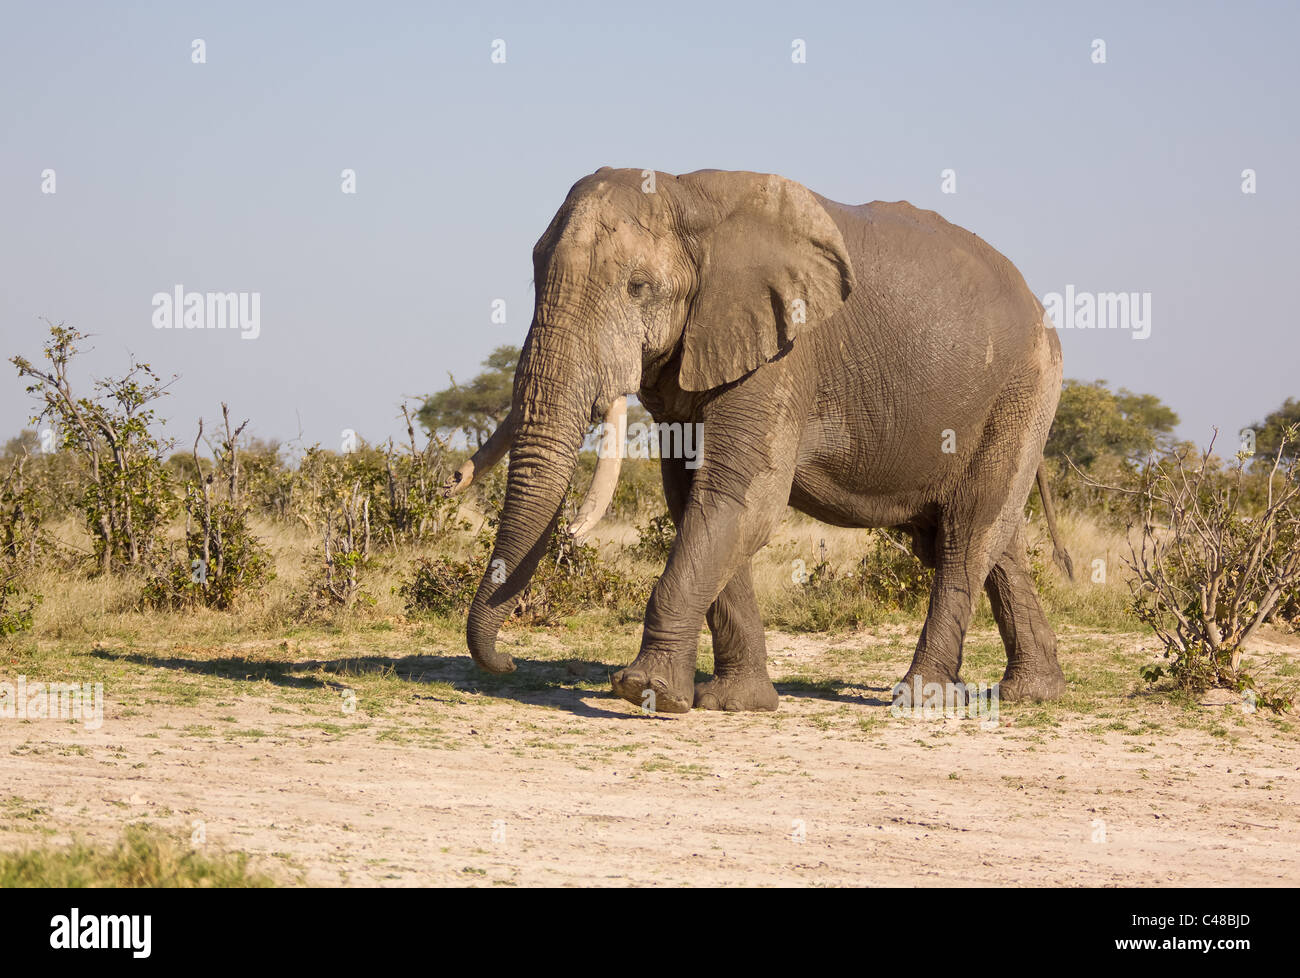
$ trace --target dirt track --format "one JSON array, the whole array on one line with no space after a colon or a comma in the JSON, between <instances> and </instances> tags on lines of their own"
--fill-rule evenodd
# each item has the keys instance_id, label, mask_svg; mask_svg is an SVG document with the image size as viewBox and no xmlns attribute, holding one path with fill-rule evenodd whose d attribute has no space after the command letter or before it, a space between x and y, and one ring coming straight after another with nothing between
<instances>
[{"instance_id":1,"label":"dirt track","mask_svg":"<svg viewBox=\"0 0 1300 978\"><path fill-rule=\"evenodd\" d=\"M1063 715L1053 722L1006 708L995 731L969 719L912 720L890 717L886 684L810 688L789 679L836 642L772 634L770 650L783 704L776 715L691 714L679 718L640 716L632 705L575 684L603 680L597 663L573 668L574 684L535 691L460 692L474 675L462 657L430 656L401 662L402 711L321 715L339 694L327 688L287 691L265 683L228 685L225 698L202 696L189 706L109 707L102 728L36 721L0 725L0 798L9 798L0 846L32 844L35 829L111 840L126 821L145 820L186 834L201 819L208 844L259 853L284 878L313 884L850 885L1188 885L1300 883L1300 757L1291 738L1275 735L1227 737L1191 727L1157 734L1123 722L1107 731L1095 717ZM1169 720L1170 706L1143 705L1152 722Z\"/></svg>"}]
</instances>

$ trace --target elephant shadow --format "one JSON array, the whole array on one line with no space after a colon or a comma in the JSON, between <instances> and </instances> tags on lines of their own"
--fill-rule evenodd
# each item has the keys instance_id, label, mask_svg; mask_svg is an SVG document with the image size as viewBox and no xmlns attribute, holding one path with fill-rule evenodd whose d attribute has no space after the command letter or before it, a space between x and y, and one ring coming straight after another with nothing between
<instances>
[{"instance_id":1,"label":"elephant shadow","mask_svg":"<svg viewBox=\"0 0 1300 978\"><path fill-rule=\"evenodd\" d=\"M812 699L878 707L888 707L892 705L892 686L829 680L814 680L792 679L773 682L780 696L798 699Z\"/></svg>"},{"instance_id":2,"label":"elephant shadow","mask_svg":"<svg viewBox=\"0 0 1300 978\"><path fill-rule=\"evenodd\" d=\"M160 656L98 648L89 654L104 661L179 671L238 682L262 683L293 690L346 690L351 677L389 675L417 686L432 687L419 698L454 704L465 694L566 709L578 716L598 718L642 718L642 714L627 711L608 685L609 675L619 667L593 660L519 660L517 672L496 677L482 673L466 655L441 653L397 656L362 654L330 658L272 659L226 656L212 658L177 655ZM870 706L890 706L890 687L838 681L792 679L774 683L781 697L816 699ZM594 699L615 706L612 710L589 702ZM697 682L713 678L707 673L697 672Z\"/></svg>"},{"instance_id":3,"label":"elephant shadow","mask_svg":"<svg viewBox=\"0 0 1300 978\"><path fill-rule=\"evenodd\" d=\"M608 686L608 674L617 668L601 662L581 659L519 661L517 672L497 677L480 672L467 655L417 654L398 656L363 654L324 659L263 659L240 656L196 657L172 654L160 656L95 647L89 654L103 661L184 672L238 682L263 683L292 690L347 690L353 677L387 675L429 690L417 697L438 702L459 703L466 694L565 709L580 717L640 719L642 715L622 709L607 709L586 701L593 699L624 705ZM595 682L604 682L605 689L590 689Z\"/></svg>"}]
</instances>

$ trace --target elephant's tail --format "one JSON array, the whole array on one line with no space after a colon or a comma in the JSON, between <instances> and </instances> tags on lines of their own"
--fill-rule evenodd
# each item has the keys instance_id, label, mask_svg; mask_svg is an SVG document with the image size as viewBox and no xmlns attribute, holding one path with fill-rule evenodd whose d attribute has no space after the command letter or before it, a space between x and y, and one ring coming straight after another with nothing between
<instances>
[{"instance_id":1,"label":"elephant's tail","mask_svg":"<svg viewBox=\"0 0 1300 978\"><path fill-rule=\"evenodd\" d=\"M1037 472L1037 484L1054 550L1053 559L1058 568L1062 570L1070 580L1074 581L1073 561L1061 541L1056 522L1054 505L1048 483L1048 474L1045 460L1041 460Z\"/></svg>"}]
</instances>

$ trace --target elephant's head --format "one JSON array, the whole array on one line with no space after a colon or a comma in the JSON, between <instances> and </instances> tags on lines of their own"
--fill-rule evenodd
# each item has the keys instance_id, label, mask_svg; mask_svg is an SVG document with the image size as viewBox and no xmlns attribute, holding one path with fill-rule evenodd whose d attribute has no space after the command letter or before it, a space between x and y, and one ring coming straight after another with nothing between
<instances>
[{"instance_id":1,"label":"elephant's head","mask_svg":"<svg viewBox=\"0 0 1300 978\"><path fill-rule=\"evenodd\" d=\"M604 168L576 183L534 250L535 312L517 369L507 438L512 438L507 490L492 557L468 613L467 640L475 662L491 672L513 671L512 657L495 649L498 630L515 605L544 552L564 499L587 428L641 387L643 376L670 368L683 391L706 391L734 381L786 350L799 334L836 312L853 287L853 272L840 231L814 196L804 187L781 177L744 172L702 171L681 176ZM592 489L604 497L594 508L598 520L614 488L610 472L598 473ZM503 451L500 444L484 454L488 465Z\"/></svg>"}]
</instances>

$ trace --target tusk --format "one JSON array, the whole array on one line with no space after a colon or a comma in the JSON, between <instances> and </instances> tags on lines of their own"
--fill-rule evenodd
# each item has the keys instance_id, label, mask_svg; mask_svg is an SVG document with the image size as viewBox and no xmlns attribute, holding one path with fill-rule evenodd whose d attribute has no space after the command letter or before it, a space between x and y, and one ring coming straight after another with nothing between
<instances>
[{"instance_id":1,"label":"tusk","mask_svg":"<svg viewBox=\"0 0 1300 978\"><path fill-rule=\"evenodd\" d=\"M505 421L501 424L475 453L458 468L442 487L443 497L449 497L459 494L468 488L475 476L485 474L502 459L509 450L519 424L519 412L512 407Z\"/></svg>"},{"instance_id":2,"label":"tusk","mask_svg":"<svg viewBox=\"0 0 1300 978\"><path fill-rule=\"evenodd\" d=\"M603 517L612 499L618 481L622 457L622 440L626 430L627 398L621 395L611 405L603 422L601 443L598 449L598 459L590 487L570 529L571 535L579 542L583 542Z\"/></svg>"}]
</instances>

